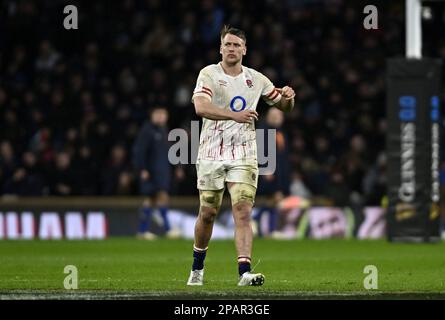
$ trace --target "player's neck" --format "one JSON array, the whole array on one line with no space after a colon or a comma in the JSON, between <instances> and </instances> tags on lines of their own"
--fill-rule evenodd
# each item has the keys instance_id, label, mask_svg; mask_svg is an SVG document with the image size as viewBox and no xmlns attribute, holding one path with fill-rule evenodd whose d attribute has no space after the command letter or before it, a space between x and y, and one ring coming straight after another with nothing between
<instances>
[{"instance_id":1,"label":"player's neck","mask_svg":"<svg viewBox=\"0 0 445 320\"><path fill-rule=\"evenodd\" d=\"M222 61L221 64L221 66L224 72L225 73L230 76L234 76L233 77L237 76L242 73L242 68L241 61L237 63L232 65L228 65L226 62Z\"/></svg>"}]
</instances>

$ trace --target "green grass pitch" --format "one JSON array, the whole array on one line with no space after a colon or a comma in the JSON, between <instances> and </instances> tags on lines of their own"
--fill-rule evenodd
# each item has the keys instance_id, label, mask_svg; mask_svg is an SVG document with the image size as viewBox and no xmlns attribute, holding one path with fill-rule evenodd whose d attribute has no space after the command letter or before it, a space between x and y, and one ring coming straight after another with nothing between
<instances>
[{"instance_id":1,"label":"green grass pitch","mask_svg":"<svg viewBox=\"0 0 445 320\"><path fill-rule=\"evenodd\" d=\"M300 299L321 298L396 299L400 298L445 299L445 243L429 244L413 244L389 243L383 241L333 240L307 240L301 241L254 239L253 265L260 261L255 270L265 274L266 280L262 287L237 287L237 267L234 241L211 241L205 264L205 285L201 287L187 287L186 282L192 262L192 240L162 240L148 241L126 238L113 238L102 241L0 241L0 299L213 299ZM78 290L64 290L65 265L75 265L78 271ZM363 283L366 275L363 270L369 264L378 268L378 290L365 290Z\"/></svg>"}]
</instances>

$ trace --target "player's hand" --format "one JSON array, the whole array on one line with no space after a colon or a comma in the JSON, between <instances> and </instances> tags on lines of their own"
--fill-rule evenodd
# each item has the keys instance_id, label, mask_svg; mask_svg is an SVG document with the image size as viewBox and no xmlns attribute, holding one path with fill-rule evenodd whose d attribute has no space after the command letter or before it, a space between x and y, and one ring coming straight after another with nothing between
<instances>
[{"instance_id":1,"label":"player's hand","mask_svg":"<svg viewBox=\"0 0 445 320\"><path fill-rule=\"evenodd\" d=\"M283 97L287 100L293 99L295 97L295 93L293 89L291 87L287 86L284 87L275 89L283 96L281 97Z\"/></svg>"},{"instance_id":2,"label":"player's hand","mask_svg":"<svg viewBox=\"0 0 445 320\"><path fill-rule=\"evenodd\" d=\"M258 120L258 113L254 110L242 110L244 111L237 112L233 112L232 117L233 120L239 123L251 123L255 120Z\"/></svg>"}]
</instances>

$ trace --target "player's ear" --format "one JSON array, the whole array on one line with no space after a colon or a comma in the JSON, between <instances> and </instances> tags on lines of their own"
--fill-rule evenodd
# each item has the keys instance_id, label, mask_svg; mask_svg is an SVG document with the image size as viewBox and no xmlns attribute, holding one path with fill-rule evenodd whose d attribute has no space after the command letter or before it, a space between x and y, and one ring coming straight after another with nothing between
<instances>
[{"instance_id":1,"label":"player's ear","mask_svg":"<svg viewBox=\"0 0 445 320\"><path fill-rule=\"evenodd\" d=\"M218 53L222 54L223 48L222 44L220 44L220 52Z\"/></svg>"},{"instance_id":2,"label":"player's ear","mask_svg":"<svg viewBox=\"0 0 445 320\"><path fill-rule=\"evenodd\" d=\"M243 55L246 55L247 49L246 45L243 50Z\"/></svg>"}]
</instances>

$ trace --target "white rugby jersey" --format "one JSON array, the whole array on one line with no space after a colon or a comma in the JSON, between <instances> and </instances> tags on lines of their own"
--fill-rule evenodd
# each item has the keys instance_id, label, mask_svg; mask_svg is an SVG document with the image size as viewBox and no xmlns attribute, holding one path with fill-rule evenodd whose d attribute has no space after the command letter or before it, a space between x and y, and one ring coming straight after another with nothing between
<instances>
[{"instance_id":1,"label":"white rugby jersey","mask_svg":"<svg viewBox=\"0 0 445 320\"><path fill-rule=\"evenodd\" d=\"M194 91L192 100L198 96L204 97L208 99L215 105L223 109L234 111L240 111L246 109L256 110L258 102L261 96L270 106L280 101L281 95L268 78L256 70L242 66L242 73L234 77L226 74L223 69L220 63L206 66L200 71ZM200 144L198 154L198 160L232 160L257 159L257 152L255 126L254 123L238 123L232 120L211 120L203 117L203 123L200 138Z\"/></svg>"}]
</instances>

